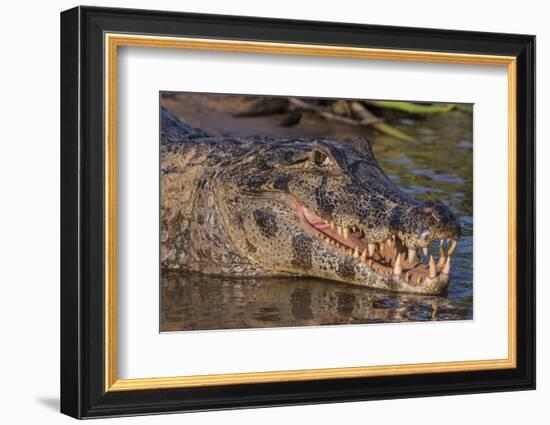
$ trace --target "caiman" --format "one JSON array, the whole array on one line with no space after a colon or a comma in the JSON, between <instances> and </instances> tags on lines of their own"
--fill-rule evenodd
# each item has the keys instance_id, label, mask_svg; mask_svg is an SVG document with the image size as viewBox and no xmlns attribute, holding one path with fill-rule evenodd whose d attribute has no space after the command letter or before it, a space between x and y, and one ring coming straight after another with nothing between
<instances>
[{"instance_id":1,"label":"caiman","mask_svg":"<svg viewBox=\"0 0 550 425\"><path fill-rule=\"evenodd\" d=\"M162 107L160 114L161 132L161 265L163 269L238 277L251 276L310 276L383 290L440 295L448 286L451 267L451 256L461 235L459 220L448 207L438 201L420 201L398 188L387 176L376 161L370 142L365 137L349 142L322 138L282 138L213 136L180 120ZM429 247L438 240L438 255L429 255Z\"/></svg>"}]
</instances>

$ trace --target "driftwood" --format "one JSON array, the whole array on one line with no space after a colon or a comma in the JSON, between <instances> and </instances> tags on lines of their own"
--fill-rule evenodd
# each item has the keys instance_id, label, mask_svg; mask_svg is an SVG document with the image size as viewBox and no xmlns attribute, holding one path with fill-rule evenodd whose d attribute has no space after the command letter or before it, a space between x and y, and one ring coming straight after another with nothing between
<instances>
[{"instance_id":1,"label":"driftwood","mask_svg":"<svg viewBox=\"0 0 550 425\"><path fill-rule=\"evenodd\" d=\"M291 97L260 97L248 102L233 114L237 116L257 116L279 114L283 116L279 125L287 127L297 125L301 120L304 112L309 112L329 120L353 126L371 127L379 132L390 136L399 140L410 141L414 139L370 112L367 106L372 105L378 107L388 107L410 111L421 111L425 113L443 112L453 109L454 105L420 105L404 102L386 102L366 101L367 105L357 100L339 100L334 102L329 106L320 105L314 101L309 101Z\"/></svg>"},{"instance_id":2,"label":"driftwood","mask_svg":"<svg viewBox=\"0 0 550 425\"><path fill-rule=\"evenodd\" d=\"M373 115L363 107L361 111L361 105L357 102L351 102L351 111L354 112L357 110L361 112L360 119L355 119L344 116L338 115L324 108L302 100L294 98L289 98L289 103L298 109L313 112L327 119L336 121L355 126L368 126L373 124L382 122L383 120Z\"/></svg>"}]
</instances>

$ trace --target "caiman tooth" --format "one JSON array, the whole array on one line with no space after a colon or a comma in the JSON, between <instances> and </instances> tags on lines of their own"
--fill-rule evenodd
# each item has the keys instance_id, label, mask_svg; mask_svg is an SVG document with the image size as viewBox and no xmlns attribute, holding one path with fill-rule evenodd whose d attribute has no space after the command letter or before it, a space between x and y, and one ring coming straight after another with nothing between
<instances>
[{"instance_id":1,"label":"caiman tooth","mask_svg":"<svg viewBox=\"0 0 550 425\"><path fill-rule=\"evenodd\" d=\"M435 278L437 274L436 269L436 267L434 259L432 255L430 255L429 262L429 276L431 279Z\"/></svg>"},{"instance_id":2,"label":"caiman tooth","mask_svg":"<svg viewBox=\"0 0 550 425\"><path fill-rule=\"evenodd\" d=\"M445 262L446 258L445 260L444 250L443 250L442 246L440 246L439 255L439 259L437 265L438 268L442 268L444 266Z\"/></svg>"},{"instance_id":3,"label":"caiman tooth","mask_svg":"<svg viewBox=\"0 0 550 425\"><path fill-rule=\"evenodd\" d=\"M379 245L379 250L381 255L383 255L384 251L384 242L380 242Z\"/></svg>"},{"instance_id":4,"label":"caiman tooth","mask_svg":"<svg viewBox=\"0 0 550 425\"><path fill-rule=\"evenodd\" d=\"M368 251L369 257L371 257L373 256L376 249L376 245L372 243L369 243L368 246Z\"/></svg>"},{"instance_id":5,"label":"caiman tooth","mask_svg":"<svg viewBox=\"0 0 550 425\"><path fill-rule=\"evenodd\" d=\"M428 249L429 248L426 247L422 248L422 250L425 256L427 257L428 255Z\"/></svg>"},{"instance_id":6,"label":"caiman tooth","mask_svg":"<svg viewBox=\"0 0 550 425\"><path fill-rule=\"evenodd\" d=\"M357 246L356 245L354 252L353 251L353 256L354 258L358 258L359 256L359 250Z\"/></svg>"},{"instance_id":7,"label":"caiman tooth","mask_svg":"<svg viewBox=\"0 0 550 425\"><path fill-rule=\"evenodd\" d=\"M419 285L422 279L422 276L418 275L416 279L416 284Z\"/></svg>"},{"instance_id":8,"label":"caiman tooth","mask_svg":"<svg viewBox=\"0 0 550 425\"><path fill-rule=\"evenodd\" d=\"M341 234L342 236L343 230L341 226L337 226L337 232L340 236Z\"/></svg>"},{"instance_id":9,"label":"caiman tooth","mask_svg":"<svg viewBox=\"0 0 550 425\"><path fill-rule=\"evenodd\" d=\"M343 235L345 239L348 239L349 237L349 230L347 227L343 229Z\"/></svg>"},{"instance_id":10,"label":"caiman tooth","mask_svg":"<svg viewBox=\"0 0 550 425\"><path fill-rule=\"evenodd\" d=\"M456 248L456 244L457 244L456 240L452 240L450 244L449 246L448 244L448 254L450 257Z\"/></svg>"},{"instance_id":11,"label":"caiman tooth","mask_svg":"<svg viewBox=\"0 0 550 425\"><path fill-rule=\"evenodd\" d=\"M330 222L330 228L331 230L335 230L335 226L336 227L334 222Z\"/></svg>"},{"instance_id":12,"label":"caiman tooth","mask_svg":"<svg viewBox=\"0 0 550 425\"><path fill-rule=\"evenodd\" d=\"M401 263L401 254L397 254L393 270L393 274L397 276L400 276L402 272Z\"/></svg>"},{"instance_id":13,"label":"caiman tooth","mask_svg":"<svg viewBox=\"0 0 550 425\"><path fill-rule=\"evenodd\" d=\"M409 248L408 251L408 261L409 263L413 263L415 261L416 257L416 249Z\"/></svg>"},{"instance_id":14,"label":"caiman tooth","mask_svg":"<svg viewBox=\"0 0 550 425\"><path fill-rule=\"evenodd\" d=\"M364 261L363 262L367 260L367 249L365 249L361 255L360 259L362 260L360 261Z\"/></svg>"},{"instance_id":15,"label":"caiman tooth","mask_svg":"<svg viewBox=\"0 0 550 425\"><path fill-rule=\"evenodd\" d=\"M443 274L449 275L451 267L451 258L450 255L447 259L442 271Z\"/></svg>"},{"instance_id":16,"label":"caiman tooth","mask_svg":"<svg viewBox=\"0 0 550 425\"><path fill-rule=\"evenodd\" d=\"M405 281L408 283L410 281L411 277L411 275L409 271L408 270L405 274Z\"/></svg>"},{"instance_id":17,"label":"caiman tooth","mask_svg":"<svg viewBox=\"0 0 550 425\"><path fill-rule=\"evenodd\" d=\"M394 245L394 243L392 239L390 238L388 238L386 242L388 246L388 247L392 249Z\"/></svg>"},{"instance_id":18,"label":"caiman tooth","mask_svg":"<svg viewBox=\"0 0 550 425\"><path fill-rule=\"evenodd\" d=\"M353 256L353 250L350 248L346 250L346 253L351 256L352 254Z\"/></svg>"}]
</instances>

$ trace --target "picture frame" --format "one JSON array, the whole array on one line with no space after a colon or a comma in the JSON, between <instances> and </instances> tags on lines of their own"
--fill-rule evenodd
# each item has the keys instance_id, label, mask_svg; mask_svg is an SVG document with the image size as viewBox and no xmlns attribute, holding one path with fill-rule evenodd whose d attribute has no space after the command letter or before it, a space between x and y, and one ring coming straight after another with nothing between
<instances>
[{"instance_id":1,"label":"picture frame","mask_svg":"<svg viewBox=\"0 0 550 425\"><path fill-rule=\"evenodd\" d=\"M244 17L80 6L61 13L61 412L76 418L83 418L305 404L535 389L535 37L528 35L488 33ZM117 54L121 48L130 46L157 49L174 49L312 57L349 58L368 60L395 61L404 67L411 63L485 65L505 68L507 73L508 119L508 181L494 183L507 189L508 199L507 211L508 233L507 331L508 357L500 359L470 360L373 366L260 371L256 372L120 379L118 374L117 341L120 337L117 325L117 219L117 160L117 120L121 113L116 95L118 85Z\"/></svg>"}]
</instances>

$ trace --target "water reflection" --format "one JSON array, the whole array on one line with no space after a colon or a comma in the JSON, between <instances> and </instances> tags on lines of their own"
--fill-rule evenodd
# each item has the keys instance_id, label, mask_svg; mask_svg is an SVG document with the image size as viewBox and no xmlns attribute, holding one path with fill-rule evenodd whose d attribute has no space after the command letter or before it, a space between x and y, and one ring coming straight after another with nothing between
<instances>
[{"instance_id":1,"label":"water reflection","mask_svg":"<svg viewBox=\"0 0 550 425\"><path fill-rule=\"evenodd\" d=\"M161 293L163 308L161 316L161 331L226 329L276 327L285 327L303 325L327 325L462 319L468 315L467 308L454 304L448 297L407 295L376 291L350 285L309 278L234 279L193 274L165 273L162 280Z\"/></svg>"}]
</instances>

